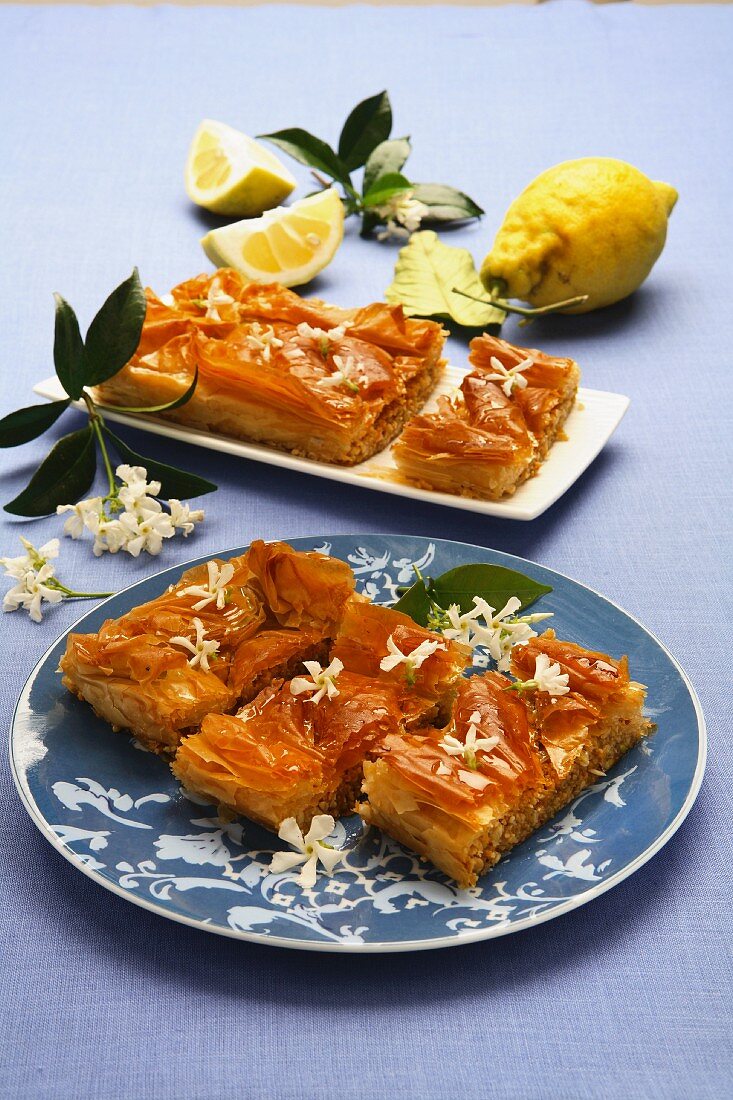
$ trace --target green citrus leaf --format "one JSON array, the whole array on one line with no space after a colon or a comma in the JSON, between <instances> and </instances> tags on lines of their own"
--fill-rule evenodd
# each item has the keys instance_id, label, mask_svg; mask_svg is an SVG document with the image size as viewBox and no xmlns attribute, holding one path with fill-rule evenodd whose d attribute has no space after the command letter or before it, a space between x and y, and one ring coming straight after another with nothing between
<instances>
[{"instance_id":1,"label":"green citrus leaf","mask_svg":"<svg viewBox=\"0 0 733 1100\"><path fill-rule=\"evenodd\" d=\"M146 300L136 267L130 277L118 286L109 296L93 319L86 336L85 345L86 370L84 383L89 386L101 384L115 375L130 359L138 348L146 311Z\"/></svg>"},{"instance_id":2,"label":"green citrus leaf","mask_svg":"<svg viewBox=\"0 0 733 1100\"><path fill-rule=\"evenodd\" d=\"M94 479L96 468L96 450L94 436L91 426L86 427L61 438L43 461L26 488L12 501L5 505L5 510L11 514L32 517L44 516L55 512L58 505L71 503L82 497L88 490Z\"/></svg>"},{"instance_id":3,"label":"green citrus leaf","mask_svg":"<svg viewBox=\"0 0 733 1100\"><path fill-rule=\"evenodd\" d=\"M65 391L74 399L79 399L86 381L85 351L76 314L68 302L60 294L54 294L55 304L54 362L57 375Z\"/></svg>"},{"instance_id":4,"label":"green citrus leaf","mask_svg":"<svg viewBox=\"0 0 733 1100\"><path fill-rule=\"evenodd\" d=\"M0 420L0 447L11 447L20 445L37 437L47 430L58 418L69 405L71 398L47 403L43 405L30 406L19 409L9 414Z\"/></svg>"},{"instance_id":5,"label":"green citrus leaf","mask_svg":"<svg viewBox=\"0 0 733 1100\"><path fill-rule=\"evenodd\" d=\"M471 564L458 567L443 574L432 582L429 592L441 607L447 608L452 604L458 604L462 613L473 609L473 596L481 597L497 610L501 609L510 597L515 596L521 600L521 608L525 609L546 593L552 591L552 587L540 583L520 572L500 566L488 564Z\"/></svg>"},{"instance_id":6,"label":"green citrus leaf","mask_svg":"<svg viewBox=\"0 0 733 1100\"><path fill-rule=\"evenodd\" d=\"M481 217L484 212L471 198L459 190L445 185L435 184L414 184L413 189L413 197L427 206L430 212L424 219L425 222L438 222L445 223Z\"/></svg>"},{"instance_id":7,"label":"green citrus leaf","mask_svg":"<svg viewBox=\"0 0 733 1100\"><path fill-rule=\"evenodd\" d=\"M299 162L322 172L342 183L350 183L349 170L328 144L301 128L289 128L269 134L258 135L258 139L270 141Z\"/></svg>"},{"instance_id":8,"label":"green citrus leaf","mask_svg":"<svg viewBox=\"0 0 733 1100\"><path fill-rule=\"evenodd\" d=\"M392 113L388 93L384 91L360 102L351 112L345 122L339 139L338 154L348 171L352 171L362 166L378 144L388 138L392 128Z\"/></svg>"},{"instance_id":9,"label":"green citrus leaf","mask_svg":"<svg viewBox=\"0 0 733 1100\"><path fill-rule=\"evenodd\" d=\"M402 596L396 604L391 605L393 610L399 611L410 616L419 625L426 626L430 609L430 600L423 579L418 579Z\"/></svg>"},{"instance_id":10,"label":"green citrus leaf","mask_svg":"<svg viewBox=\"0 0 733 1100\"><path fill-rule=\"evenodd\" d=\"M411 149L410 141L406 137L383 141L373 149L366 162L363 181L363 193L367 193L381 176L391 173L399 173L408 159Z\"/></svg>"},{"instance_id":11,"label":"green citrus leaf","mask_svg":"<svg viewBox=\"0 0 733 1100\"><path fill-rule=\"evenodd\" d=\"M387 173L377 179L368 192L364 193L363 200L365 207L376 207L388 202L393 195L402 193L410 189L412 185L408 179L400 173Z\"/></svg>"},{"instance_id":12,"label":"green citrus leaf","mask_svg":"<svg viewBox=\"0 0 733 1100\"><path fill-rule=\"evenodd\" d=\"M105 424L103 430L113 444L120 457L126 462L132 465L140 465L146 468L149 478L161 482L160 496L165 499L173 498L185 499L202 495L215 491L217 486L206 479L136 453Z\"/></svg>"},{"instance_id":13,"label":"green citrus leaf","mask_svg":"<svg viewBox=\"0 0 733 1100\"><path fill-rule=\"evenodd\" d=\"M475 268L472 256L467 250L444 244L432 230L413 233L408 244L399 251L393 282L386 290L386 301L392 305L401 304L408 315L449 319L469 328L483 328L490 325L501 326L506 316L505 312L491 305L472 301L453 292L453 287L483 297L486 293Z\"/></svg>"}]
</instances>

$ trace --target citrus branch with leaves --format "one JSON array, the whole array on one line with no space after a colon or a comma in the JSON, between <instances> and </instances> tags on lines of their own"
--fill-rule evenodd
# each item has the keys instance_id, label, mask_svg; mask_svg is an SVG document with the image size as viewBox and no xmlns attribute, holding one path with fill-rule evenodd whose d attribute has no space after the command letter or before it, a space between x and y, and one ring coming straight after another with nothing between
<instances>
[{"instance_id":1,"label":"citrus branch with leaves","mask_svg":"<svg viewBox=\"0 0 733 1100\"><path fill-rule=\"evenodd\" d=\"M391 138L393 119L388 91L383 91L360 102L349 114L341 129L337 149L305 129L296 127L259 135L260 140L267 140L296 160L310 168L315 179L324 188L336 184L342 188L342 199L346 215L359 215L362 219L361 236L367 238L378 225L387 227L387 233L405 237L420 224L450 224L480 217L484 211L465 193L447 185L413 182L402 172L412 149L409 137ZM353 183L352 174L363 168L363 175L360 189Z\"/></svg>"},{"instance_id":2,"label":"citrus branch with leaves","mask_svg":"<svg viewBox=\"0 0 733 1100\"><path fill-rule=\"evenodd\" d=\"M112 447L123 463L144 467L160 486L159 496L166 498L190 498L214 491L217 486L206 479L136 453L107 426L103 406L94 400L92 389L112 378L130 361L139 344L146 311L146 298L136 269L110 294L90 324L86 337L82 338L76 313L66 300L56 293L54 361L57 376L68 397L57 401L18 409L0 420L0 447L17 447L45 433L74 402L83 402L88 416L87 425L62 437L56 442L21 493L4 506L5 511L17 516L40 517L55 512L58 507L78 500L88 491L95 478L99 451L108 480L108 494L102 499L115 511L120 489L107 448ZM185 404L194 395L198 372L185 393L169 404L143 407L116 407L117 412L154 413L169 411Z\"/></svg>"}]
</instances>

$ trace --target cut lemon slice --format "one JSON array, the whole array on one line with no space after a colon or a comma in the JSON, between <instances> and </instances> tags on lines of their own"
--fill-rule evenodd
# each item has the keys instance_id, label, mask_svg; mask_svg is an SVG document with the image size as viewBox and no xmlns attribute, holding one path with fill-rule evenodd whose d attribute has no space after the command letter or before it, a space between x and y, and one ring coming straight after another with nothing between
<instances>
[{"instance_id":1,"label":"cut lemon slice","mask_svg":"<svg viewBox=\"0 0 733 1100\"><path fill-rule=\"evenodd\" d=\"M263 283L278 282L285 286L302 285L311 279L330 262L343 238L344 208L335 188L329 188L317 194L295 202L292 206L275 208L256 219L241 221L211 231L202 239L203 251L216 266L235 268L252 281Z\"/></svg>"},{"instance_id":2,"label":"cut lemon slice","mask_svg":"<svg viewBox=\"0 0 733 1100\"><path fill-rule=\"evenodd\" d=\"M194 203L219 214L253 217L275 206L290 194L297 182L275 155L246 135L222 123L205 119L198 128L189 151L185 173L186 192Z\"/></svg>"}]
</instances>

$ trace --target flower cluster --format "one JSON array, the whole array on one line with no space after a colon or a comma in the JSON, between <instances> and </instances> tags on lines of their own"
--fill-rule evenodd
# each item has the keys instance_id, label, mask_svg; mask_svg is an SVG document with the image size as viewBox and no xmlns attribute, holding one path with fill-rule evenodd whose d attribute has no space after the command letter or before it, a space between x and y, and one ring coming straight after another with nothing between
<instances>
[{"instance_id":1,"label":"flower cluster","mask_svg":"<svg viewBox=\"0 0 733 1100\"><path fill-rule=\"evenodd\" d=\"M329 665L324 669L318 661L305 661L304 666L310 674L311 679L302 676L293 678L290 685L291 695L296 696L307 691L313 692L306 701L317 703L326 695L330 700L340 694L335 682L345 666L338 658L334 658Z\"/></svg>"},{"instance_id":2,"label":"flower cluster","mask_svg":"<svg viewBox=\"0 0 733 1100\"><path fill-rule=\"evenodd\" d=\"M406 239L419 228L422 221L430 212L429 208L423 203L415 199L412 190L406 190L391 196L387 203L374 208L374 212L381 218L386 220L385 227L377 233L377 237L380 241L392 238Z\"/></svg>"},{"instance_id":3,"label":"flower cluster","mask_svg":"<svg viewBox=\"0 0 733 1100\"><path fill-rule=\"evenodd\" d=\"M294 852L278 852L273 855L270 868L273 873L282 873L302 864L302 869L297 878L297 882L306 889L315 886L319 861L330 875L337 864L343 859L345 852L322 842L334 831L335 821L331 815L323 814L313 817L309 830L304 836L294 817L287 818L280 826L278 836L290 844Z\"/></svg>"},{"instance_id":4,"label":"flower cluster","mask_svg":"<svg viewBox=\"0 0 733 1100\"><path fill-rule=\"evenodd\" d=\"M145 467L124 464L117 467L116 474L121 484L115 484L106 497L94 497L71 504L58 505L57 514L70 513L64 525L64 533L74 539L80 538L87 529L94 537L93 552L97 557L105 552L116 553L122 549L136 558L144 551L152 555L159 555L164 539L173 537L179 530L186 538L194 529L195 525L204 519L203 511L195 510L173 498L168 501L169 511L165 511L157 498L162 486L158 481L148 481Z\"/></svg>"},{"instance_id":5,"label":"flower cluster","mask_svg":"<svg viewBox=\"0 0 733 1100\"><path fill-rule=\"evenodd\" d=\"M537 613L520 617L515 616L521 605L519 597L511 597L499 612L481 597L473 597L474 609L461 615L459 605L452 604L445 613L446 623L441 627L444 637L475 647L479 645L486 647L500 671L508 671L512 648L518 644L523 644L537 635L530 625L550 617L552 613Z\"/></svg>"},{"instance_id":6,"label":"flower cluster","mask_svg":"<svg viewBox=\"0 0 733 1100\"><path fill-rule=\"evenodd\" d=\"M503 391L507 397L511 396L514 388L523 389L527 387L528 383L523 373L532 367L532 358L526 358L511 368L506 368L497 357L491 356L490 364L494 372L484 376L487 381L501 382Z\"/></svg>"},{"instance_id":7,"label":"flower cluster","mask_svg":"<svg viewBox=\"0 0 733 1100\"><path fill-rule=\"evenodd\" d=\"M53 539L38 549L21 535L21 541L25 549L25 554L14 558L0 557L0 563L6 575L16 582L3 598L3 611L10 612L23 608L28 611L31 619L38 623L42 621L42 602L55 604L66 598L100 598L113 594L108 592L92 593L77 592L64 585L55 575L55 568L50 562L59 555L59 539Z\"/></svg>"}]
</instances>

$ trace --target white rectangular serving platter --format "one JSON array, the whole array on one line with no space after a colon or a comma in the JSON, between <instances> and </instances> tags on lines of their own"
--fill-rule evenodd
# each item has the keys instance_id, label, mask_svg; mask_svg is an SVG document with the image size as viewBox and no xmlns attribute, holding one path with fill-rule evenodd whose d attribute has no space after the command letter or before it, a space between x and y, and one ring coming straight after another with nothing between
<instances>
[{"instance_id":1,"label":"white rectangular serving platter","mask_svg":"<svg viewBox=\"0 0 733 1100\"><path fill-rule=\"evenodd\" d=\"M396 471L390 445L366 461L352 467L343 467L298 457L257 444L239 441L152 417L104 410L105 418L162 436L248 459L360 487L482 514L517 520L531 520L542 514L564 494L588 467L606 444L622 419L630 403L629 398L616 393L580 388L576 404L565 425L567 440L556 442L537 475L521 485L513 496L501 501L482 501L412 486L389 479ZM466 371L449 364L424 411L434 410L439 396L452 393L457 389ZM55 376L37 383L33 392L50 400L59 400L66 396ZM84 409L83 402L75 402L76 407Z\"/></svg>"}]
</instances>

